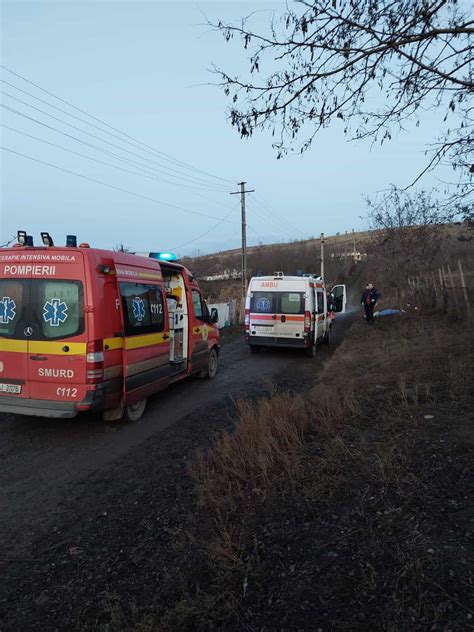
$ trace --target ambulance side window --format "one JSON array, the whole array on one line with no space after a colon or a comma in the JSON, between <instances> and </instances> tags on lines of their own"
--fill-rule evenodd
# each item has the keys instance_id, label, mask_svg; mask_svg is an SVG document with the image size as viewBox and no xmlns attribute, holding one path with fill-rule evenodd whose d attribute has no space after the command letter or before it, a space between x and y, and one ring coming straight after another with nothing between
<instances>
[{"instance_id":1,"label":"ambulance side window","mask_svg":"<svg viewBox=\"0 0 474 632\"><path fill-rule=\"evenodd\" d=\"M40 324L41 337L48 339L55 339L75 336L82 332L84 328L83 290L81 281L61 280L40 280L34 279L32 283L31 296L31 303L35 306L34 311L35 318Z\"/></svg>"},{"instance_id":2,"label":"ambulance side window","mask_svg":"<svg viewBox=\"0 0 474 632\"><path fill-rule=\"evenodd\" d=\"M7 337L13 337L16 329L22 318L24 308L28 303L26 282L21 280L1 279L0 282L0 336Z\"/></svg>"},{"instance_id":3,"label":"ambulance side window","mask_svg":"<svg viewBox=\"0 0 474 632\"><path fill-rule=\"evenodd\" d=\"M320 314L324 313L324 302L323 295L322 291L317 291L317 310L318 314Z\"/></svg>"},{"instance_id":4,"label":"ambulance side window","mask_svg":"<svg viewBox=\"0 0 474 632\"><path fill-rule=\"evenodd\" d=\"M203 306L200 291L192 289L192 297L194 314L197 319L202 320L204 319L204 313Z\"/></svg>"},{"instance_id":5,"label":"ambulance side window","mask_svg":"<svg viewBox=\"0 0 474 632\"><path fill-rule=\"evenodd\" d=\"M124 319L125 335L136 335L159 332L163 331L165 327L164 304L162 291L159 286L153 286L126 282L128 283L120 283L120 290L121 294Z\"/></svg>"}]
</instances>

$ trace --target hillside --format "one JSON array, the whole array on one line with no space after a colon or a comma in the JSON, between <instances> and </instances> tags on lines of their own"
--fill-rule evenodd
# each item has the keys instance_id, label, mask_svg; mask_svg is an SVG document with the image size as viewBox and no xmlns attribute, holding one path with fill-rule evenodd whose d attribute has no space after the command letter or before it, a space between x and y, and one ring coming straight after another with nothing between
<instances>
[{"instance_id":1,"label":"hillside","mask_svg":"<svg viewBox=\"0 0 474 632\"><path fill-rule=\"evenodd\" d=\"M277 270L281 270L288 274L294 274L298 272L319 274L321 269L320 259L321 245L319 238L305 240L248 247L247 266L249 278L256 275L271 275ZM371 258L377 258L377 254L385 249L384 244L385 235L379 231L362 231L349 234L340 234L324 237L325 280L328 285L344 281L355 272L357 264ZM182 260L198 277L206 297L213 300L226 300L239 297L241 290L241 249L233 249L195 257L189 257ZM440 227L441 238L433 263L440 266L455 259L457 254L469 250L472 237L468 224L454 223ZM413 233L413 238L420 239L417 235L418 227L403 230ZM372 268L379 278L383 276L382 271L374 264ZM382 268L386 263L381 263Z\"/></svg>"}]
</instances>

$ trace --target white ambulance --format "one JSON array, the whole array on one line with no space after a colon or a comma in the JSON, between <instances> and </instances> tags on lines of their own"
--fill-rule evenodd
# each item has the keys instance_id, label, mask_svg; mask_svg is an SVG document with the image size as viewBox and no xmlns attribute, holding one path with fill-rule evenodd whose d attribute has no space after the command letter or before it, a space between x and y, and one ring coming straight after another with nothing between
<instances>
[{"instance_id":1,"label":"white ambulance","mask_svg":"<svg viewBox=\"0 0 474 632\"><path fill-rule=\"evenodd\" d=\"M273 277L254 277L250 280L245 308L245 338L250 346L250 351L255 352L264 347L274 346L305 349L308 355L315 356L317 344L321 342L330 343L331 314L345 312L346 302L346 285L335 285L329 294L321 278L314 275L309 276L286 276L281 272L275 272Z\"/></svg>"}]
</instances>

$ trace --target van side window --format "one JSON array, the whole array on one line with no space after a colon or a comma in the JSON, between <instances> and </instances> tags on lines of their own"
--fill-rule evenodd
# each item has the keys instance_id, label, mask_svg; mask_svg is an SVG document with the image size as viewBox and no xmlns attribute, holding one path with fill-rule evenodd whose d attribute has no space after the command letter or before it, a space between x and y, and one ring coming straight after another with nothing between
<instances>
[{"instance_id":1,"label":"van side window","mask_svg":"<svg viewBox=\"0 0 474 632\"><path fill-rule=\"evenodd\" d=\"M277 313L277 292L251 292L251 311L254 313Z\"/></svg>"},{"instance_id":2,"label":"van side window","mask_svg":"<svg viewBox=\"0 0 474 632\"><path fill-rule=\"evenodd\" d=\"M320 314L324 313L324 304L323 295L322 291L317 291L317 310L318 314Z\"/></svg>"},{"instance_id":3,"label":"van side window","mask_svg":"<svg viewBox=\"0 0 474 632\"><path fill-rule=\"evenodd\" d=\"M300 292L279 292L281 305L280 312L284 314L304 314L305 308L305 297L304 293Z\"/></svg>"},{"instance_id":4,"label":"van side window","mask_svg":"<svg viewBox=\"0 0 474 632\"><path fill-rule=\"evenodd\" d=\"M194 314L197 319L202 320L204 319L204 313L203 304L199 290L192 289L192 298Z\"/></svg>"},{"instance_id":5,"label":"van side window","mask_svg":"<svg viewBox=\"0 0 474 632\"><path fill-rule=\"evenodd\" d=\"M160 332L164 330L165 326L164 304L162 291L160 287L126 282L128 283L120 283L120 289L124 319L125 335L138 335L142 334Z\"/></svg>"},{"instance_id":6,"label":"van side window","mask_svg":"<svg viewBox=\"0 0 474 632\"><path fill-rule=\"evenodd\" d=\"M28 288L25 281L13 279L0 279L0 336L7 337L13 337L16 329L22 318L24 309L28 306Z\"/></svg>"},{"instance_id":7,"label":"van side window","mask_svg":"<svg viewBox=\"0 0 474 632\"><path fill-rule=\"evenodd\" d=\"M36 320L40 323L41 336L47 339L70 337L81 333L84 328L84 315L82 291L82 283L78 281L62 280L33 280L32 287L32 303L35 307Z\"/></svg>"}]
</instances>

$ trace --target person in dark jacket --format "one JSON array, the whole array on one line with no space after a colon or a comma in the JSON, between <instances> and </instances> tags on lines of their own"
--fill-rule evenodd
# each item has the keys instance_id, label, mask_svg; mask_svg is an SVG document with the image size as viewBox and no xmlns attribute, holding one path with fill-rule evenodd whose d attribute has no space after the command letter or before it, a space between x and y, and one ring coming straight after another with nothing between
<instances>
[{"instance_id":1,"label":"person in dark jacket","mask_svg":"<svg viewBox=\"0 0 474 632\"><path fill-rule=\"evenodd\" d=\"M368 283L365 288L362 295L361 300L361 304L365 310L366 322L371 325L374 321L374 317L373 312L378 298L378 294L372 283Z\"/></svg>"}]
</instances>

